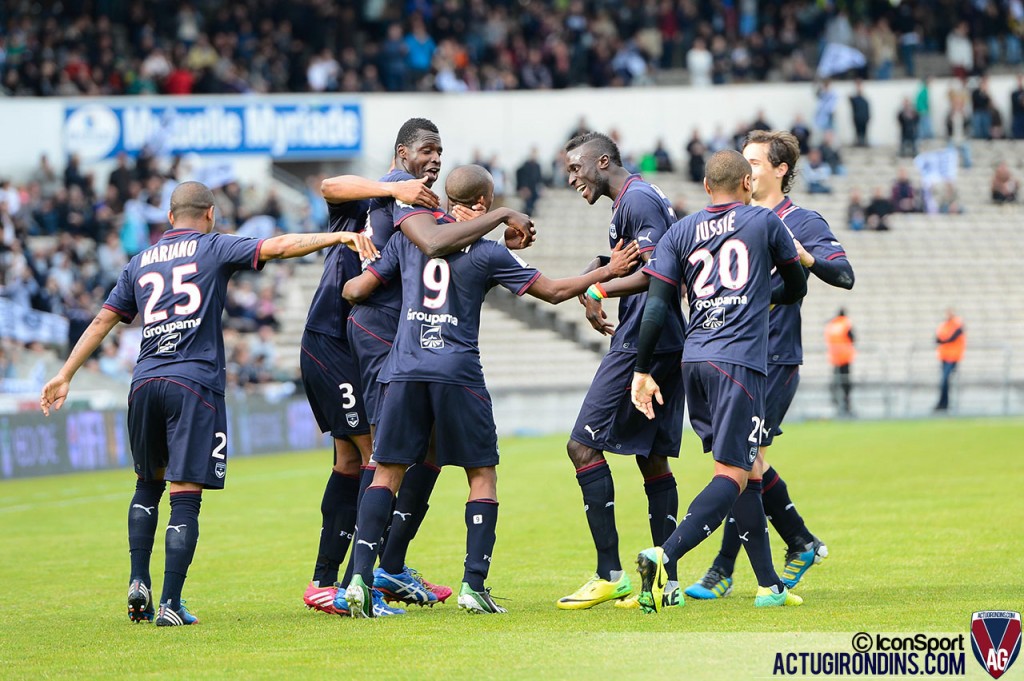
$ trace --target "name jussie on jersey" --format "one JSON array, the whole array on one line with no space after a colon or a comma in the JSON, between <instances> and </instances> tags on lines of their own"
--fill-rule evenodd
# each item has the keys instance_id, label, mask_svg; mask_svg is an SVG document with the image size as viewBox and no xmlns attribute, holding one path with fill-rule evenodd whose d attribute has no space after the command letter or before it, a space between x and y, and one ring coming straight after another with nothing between
<instances>
[{"instance_id":1,"label":"name jussie on jersey","mask_svg":"<svg viewBox=\"0 0 1024 681\"><path fill-rule=\"evenodd\" d=\"M695 236L694 243L706 241L716 236L735 231L735 211L730 210L728 213L720 218L701 221L695 227Z\"/></svg>"},{"instance_id":2,"label":"name jussie on jersey","mask_svg":"<svg viewBox=\"0 0 1024 681\"><path fill-rule=\"evenodd\" d=\"M198 241L190 239L167 244L162 244L143 252L140 261L140 267L145 267L155 263L160 263L180 258L190 257L194 257L197 249Z\"/></svg>"}]
</instances>

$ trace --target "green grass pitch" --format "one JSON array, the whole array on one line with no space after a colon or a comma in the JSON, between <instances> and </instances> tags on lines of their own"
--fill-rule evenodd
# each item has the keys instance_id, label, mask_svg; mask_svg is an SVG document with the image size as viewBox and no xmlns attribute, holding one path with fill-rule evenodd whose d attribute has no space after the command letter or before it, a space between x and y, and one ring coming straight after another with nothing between
<instances>
[{"instance_id":1,"label":"green grass pitch","mask_svg":"<svg viewBox=\"0 0 1024 681\"><path fill-rule=\"evenodd\" d=\"M204 495L200 544L184 591L190 607L202 620L198 627L169 629L130 624L124 612L128 564L125 521L133 480L128 470L1 483L0 493L0 678L115 677L450 679L489 678L630 678L664 672L671 678L699 678L718 668L729 678L729 658L742 657L745 638L724 633L785 634L798 640L802 632L967 632L973 610L1024 608L1024 519L1021 420L938 420L913 422L846 422L791 425L770 453L811 529L828 542L832 557L810 571L798 590L806 600L803 608L755 611L752 605L755 582L742 554L738 563L736 592L721 602L694 602L652 617L603 605L589 611L561 612L553 602L578 587L593 570L594 557L579 492L560 437L503 440L499 478L500 511L497 543L489 583L511 612L503 617L471 617L450 603L430 609L413 608L407 616L370 621L345 620L305 610L300 598L311 573L319 528L319 504L330 461L326 452L233 460L226 491ZM458 586L464 549L465 477L450 467L442 474L426 521L410 553L410 562L432 580ZM612 457L622 562L631 571L636 551L650 545L645 499L635 465L628 458ZM696 451L696 438L688 431L676 470L682 512L711 474L711 458ZM718 533L679 563L684 584L703 574L720 542ZM159 532L153 572L159 594L163 555ZM1024 678L1020 660L1005 678ZM982 672L967 651L969 675ZM781 561L781 547L773 532L774 553ZM168 515L166 498L161 507L161 528Z\"/></svg>"}]
</instances>

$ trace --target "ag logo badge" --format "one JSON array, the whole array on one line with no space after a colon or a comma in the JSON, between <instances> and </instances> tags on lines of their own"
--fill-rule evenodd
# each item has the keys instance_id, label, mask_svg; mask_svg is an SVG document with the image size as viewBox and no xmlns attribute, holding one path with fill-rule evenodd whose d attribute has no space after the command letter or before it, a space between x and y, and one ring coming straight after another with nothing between
<instances>
[{"instance_id":1,"label":"ag logo badge","mask_svg":"<svg viewBox=\"0 0 1024 681\"><path fill-rule=\"evenodd\" d=\"M1020 652L1022 639L1021 616L1019 612L1005 611L982 611L973 613L971 625L971 639L973 652L977 660L993 679L998 679L1010 668Z\"/></svg>"}]
</instances>

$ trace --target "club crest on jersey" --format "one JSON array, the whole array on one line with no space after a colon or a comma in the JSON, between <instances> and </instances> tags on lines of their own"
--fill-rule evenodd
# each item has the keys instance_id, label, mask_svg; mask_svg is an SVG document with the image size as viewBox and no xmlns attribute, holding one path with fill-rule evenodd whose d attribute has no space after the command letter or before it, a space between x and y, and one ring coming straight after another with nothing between
<instances>
[{"instance_id":1,"label":"club crest on jersey","mask_svg":"<svg viewBox=\"0 0 1024 681\"><path fill-rule=\"evenodd\" d=\"M1012 665L1020 652L1022 640L1021 613L1009 611L982 611L973 613L971 625L971 639L973 652L980 665L994 679L999 679Z\"/></svg>"},{"instance_id":2,"label":"club crest on jersey","mask_svg":"<svg viewBox=\"0 0 1024 681\"><path fill-rule=\"evenodd\" d=\"M420 338L421 348L434 350L444 348L445 346L444 340L441 334L441 325L431 325L423 324L421 327Z\"/></svg>"},{"instance_id":3,"label":"club crest on jersey","mask_svg":"<svg viewBox=\"0 0 1024 681\"><path fill-rule=\"evenodd\" d=\"M618 239L617 227L616 227L615 223L611 223L609 230L609 235L612 240Z\"/></svg>"},{"instance_id":4,"label":"club crest on jersey","mask_svg":"<svg viewBox=\"0 0 1024 681\"><path fill-rule=\"evenodd\" d=\"M349 427L356 427L359 423L360 420L357 412L349 412L345 414L346 422Z\"/></svg>"},{"instance_id":5,"label":"club crest on jersey","mask_svg":"<svg viewBox=\"0 0 1024 681\"><path fill-rule=\"evenodd\" d=\"M172 332L161 337L158 342L158 348L155 354L173 354L176 350L181 338L180 332Z\"/></svg>"},{"instance_id":6,"label":"club crest on jersey","mask_svg":"<svg viewBox=\"0 0 1024 681\"><path fill-rule=\"evenodd\" d=\"M215 474L218 479L223 479L226 474L226 462L222 461L218 461L215 465Z\"/></svg>"},{"instance_id":7,"label":"club crest on jersey","mask_svg":"<svg viewBox=\"0 0 1024 681\"><path fill-rule=\"evenodd\" d=\"M719 329L724 325L726 320L725 313L725 309L722 307L716 307L706 311L704 320L702 323L702 328L709 330Z\"/></svg>"}]
</instances>

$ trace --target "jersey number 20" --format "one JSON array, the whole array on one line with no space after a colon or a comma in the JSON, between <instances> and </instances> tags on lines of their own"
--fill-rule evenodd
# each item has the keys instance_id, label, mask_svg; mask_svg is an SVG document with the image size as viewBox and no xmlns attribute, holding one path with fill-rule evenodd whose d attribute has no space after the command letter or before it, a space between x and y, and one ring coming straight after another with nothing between
<instances>
[{"instance_id":1,"label":"jersey number 20","mask_svg":"<svg viewBox=\"0 0 1024 681\"><path fill-rule=\"evenodd\" d=\"M721 247L718 254L718 279L722 286L731 290L737 290L745 286L749 279L749 253L745 243L737 239L728 239ZM692 265L701 268L696 277L693 291L696 297L703 298L712 295L717 287L710 281L714 272L715 256L708 250L703 248L693 252L687 261Z\"/></svg>"}]
</instances>

